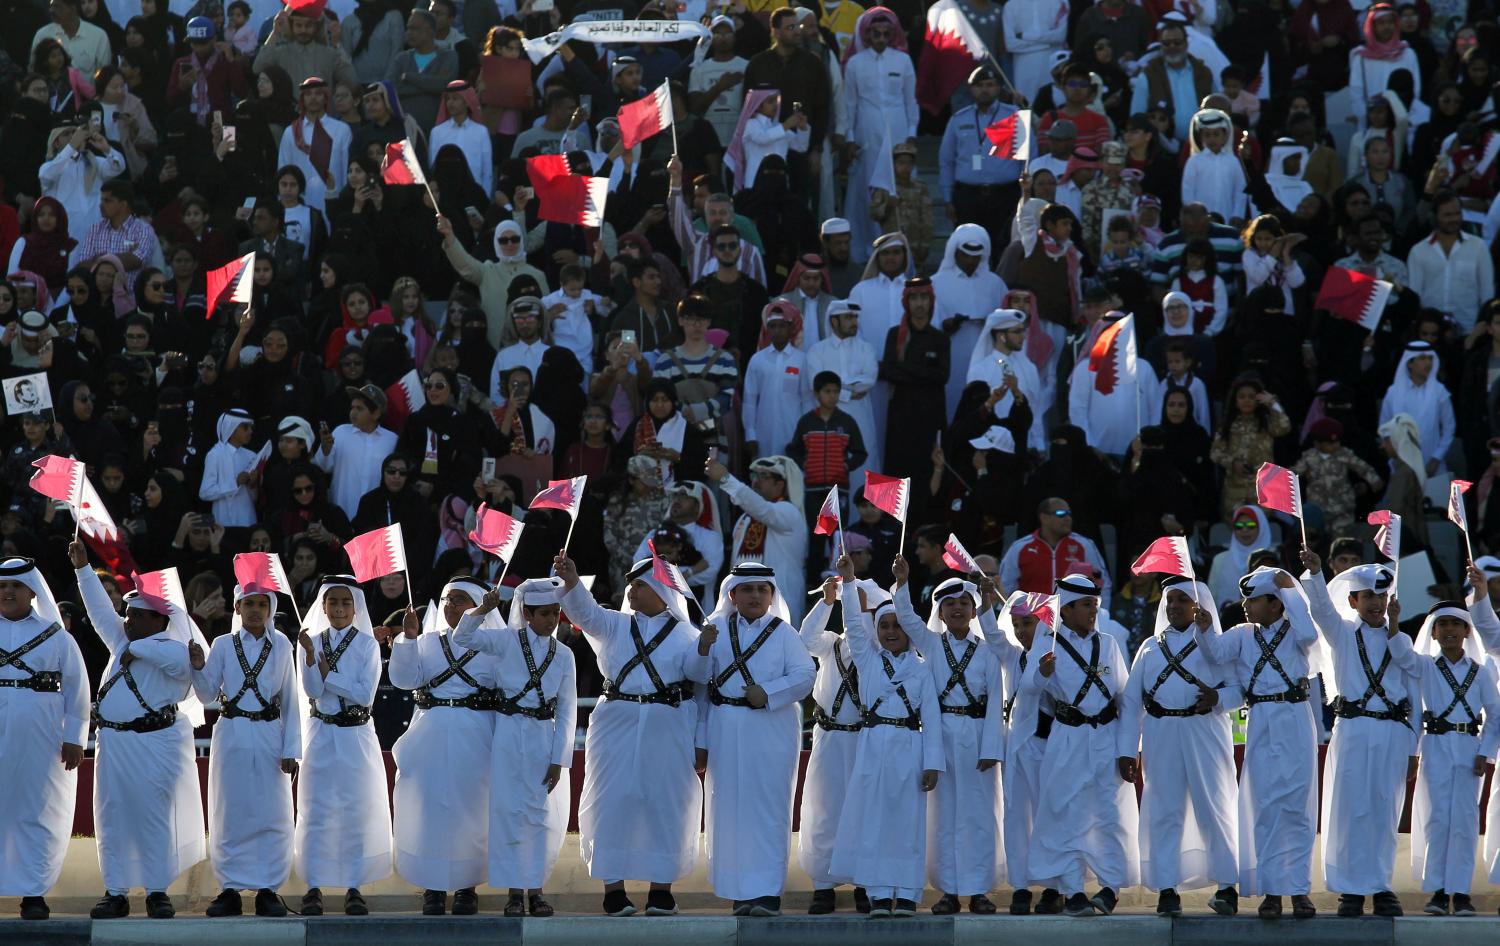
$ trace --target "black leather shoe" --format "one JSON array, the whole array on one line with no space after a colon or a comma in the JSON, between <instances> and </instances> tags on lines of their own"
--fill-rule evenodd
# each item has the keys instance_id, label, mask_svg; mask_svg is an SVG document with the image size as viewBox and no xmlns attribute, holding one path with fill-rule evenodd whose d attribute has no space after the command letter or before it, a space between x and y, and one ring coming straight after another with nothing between
<instances>
[{"instance_id":1,"label":"black leather shoe","mask_svg":"<svg viewBox=\"0 0 1500 946\"><path fill-rule=\"evenodd\" d=\"M1257 909L1257 915L1262 919L1270 920L1280 918L1283 912L1282 897L1269 895L1262 900Z\"/></svg>"},{"instance_id":2,"label":"black leather shoe","mask_svg":"<svg viewBox=\"0 0 1500 946\"><path fill-rule=\"evenodd\" d=\"M961 908L958 896L944 892L931 908L931 912L935 915L950 915L958 913Z\"/></svg>"},{"instance_id":3,"label":"black leather shoe","mask_svg":"<svg viewBox=\"0 0 1500 946\"><path fill-rule=\"evenodd\" d=\"M831 889L817 889L813 891L812 901L808 910L809 915L825 915L835 912L835 890Z\"/></svg>"},{"instance_id":4,"label":"black leather shoe","mask_svg":"<svg viewBox=\"0 0 1500 946\"><path fill-rule=\"evenodd\" d=\"M1392 891L1382 891L1375 894L1373 898L1373 915L1384 917L1400 917L1405 914L1398 898Z\"/></svg>"},{"instance_id":5,"label":"black leather shoe","mask_svg":"<svg viewBox=\"0 0 1500 946\"><path fill-rule=\"evenodd\" d=\"M454 892L451 910L452 915L476 915L480 906L474 887L460 889Z\"/></svg>"},{"instance_id":6,"label":"black leather shoe","mask_svg":"<svg viewBox=\"0 0 1500 946\"><path fill-rule=\"evenodd\" d=\"M423 897L422 914L428 916L441 916L446 914L446 891L429 889L424 891Z\"/></svg>"},{"instance_id":7,"label":"black leather shoe","mask_svg":"<svg viewBox=\"0 0 1500 946\"><path fill-rule=\"evenodd\" d=\"M352 887L346 891L344 906L345 914L351 916L362 916L367 915L369 911L364 898L358 888Z\"/></svg>"},{"instance_id":8,"label":"black leather shoe","mask_svg":"<svg viewBox=\"0 0 1500 946\"><path fill-rule=\"evenodd\" d=\"M95 919L110 919L127 917L130 913L130 904L128 898L122 895L113 895L106 893L95 905L90 912L90 918Z\"/></svg>"},{"instance_id":9,"label":"black leather shoe","mask_svg":"<svg viewBox=\"0 0 1500 946\"><path fill-rule=\"evenodd\" d=\"M648 891L645 914L649 916L665 916L674 915L679 911L674 896L670 890L660 889L652 889Z\"/></svg>"},{"instance_id":10,"label":"black leather shoe","mask_svg":"<svg viewBox=\"0 0 1500 946\"><path fill-rule=\"evenodd\" d=\"M871 902L871 908L868 915L872 919L890 918L892 916L893 900L889 899L876 899Z\"/></svg>"},{"instance_id":11,"label":"black leather shoe","mask_svg":"<svg viewBox=\"0 0 1500 946\"><path fill-rule=\"evenodd\" d=\"M1014 891L1009 908L1009 914L1019 916L1031 914L1032 892L1024 888Z\"/></svg>"},{"instance_id":12,"label":"black leather shoe","mask_svg":"<svg viewBox=\"0 0 1500 946\"><path fill-rule=\"evenodd\" d=\"M1112 888L1104 887L1089 900L1097 913L1107 916L1112 914L1118 903L1118 898L1116 893Z\"/></svg>"},{"instance_id":13,"label":"black leather shoe","mask_svg":"<svg viewBox=\"0 0 1500 946\"><path fill-rule=\"evenodd\" d=\"M255 899L255 915L261 917L285 917L288 913L288 909L276 892L268 888L263 888L257 891Z\"/></svg>"},{"instance_id":14,"label":"black leather shoe","mask_svg":"<svg viewBox=\"0 0 1500 946\"><path fill-rule=\"evenodd\" d=\"M44 920L50 918L50 909L44 898L40 896L22 897L20 904L19 915L24 920Z\"/></svg>"},{"instance_id":15,"label":"black leather shoe","mask_svg":"<svg viewBox=\"0 0 1500 946\"><path fill-rule=\"evenodd\" d=\"M1429 901L1424 905L1423 912L1428 915L1439 916L1445 916L1449 914L1451 901L1445 890L1439 889L1434 893Z\"/></svg>"},{"instance_id":16,"label":"black leather shoe","mask_svg":"<svg viewBox=\"0 0 1500 946\"><path fill-rule=\"evenodd\" d=\"M323 899L320 888L309 888L302 898L300 913L303 917L314 917L324 915Z\"/></svg>"},{"instance_id":17,"label":"black leather shoe","mask_svg":"<svg viewBox=\"0 0 1500 946\"><path fill-rule=\"evenodd\" d=\"M1308 895L1294 895L1292 899L1293 917L1297 919L1310 919L1317 915L1316 908Z\"/></svg>"},{"instance_id":18,"label":"black leather shoe","mask_svg":"<svg viewBox=\"0 0 1500 946\"><path fill-rule=\"evenodd\" d=\"M509 918L520 918L525 916L525 906L522 894L512 893L509 896L501 914Z\"/></svg>"},{"instance_id":19,"label":"black leather shoe","mask_svg":"<svg viewBox=\"0 0 1500 946\"><path fill-rule=\"evenodd\" d=\"M240 893L236 890L224 889L211 903L205 910L205 915L209 917L216 917L239 916L243 914L243 907Z\"/></svg>"},{"instance_id":20,"label":"black leather shoe","mask_svg":"<svg viewBox=\"0 0 1500 946\"><path fill-rule=\"evenodd\" d=\"M1208 905L1213 912L1221 916L1233 916L1238 914L1238 897L1237 890L1232 886L1226 886L1218 890L1208 901Z\"/></svg>"},{"instance_id":21,"label":"black leather shoe","mask_svg":"<svg viewBox=\"0 0 1500 946\"><path fill-rule=\"evenodd\" d=\"M907 918L914 917L917 909L917 905L915 901L908 899L896 898L892 907L892 916L898 918Z\"/></svg>"},{"instance_id":22,"label":"black leather shoe","mask_svg":"<svg viewBox=\"0 0 1500 946\"><path fill-rule=\"evenodd\" d=\"M776 917L781 915L781 898L777 896L760 897L751 902L750 916L757 917Z\"/></svg>"},{"instance_id":23,"label":"black leather shoe","mask_svg":"<svg viewBox=\"0 0 1500 946\"><path fill-rule=\"evenodd\" d=\"M1045 888L1042 893L1034 910L1037 915L1055 915L1061 913L1064 907L1064 901L1059 891L1053 888Z\"/></svg>"},{"instance_id":24,"label":"black leather shoe","mask_svg":"<svg viewBox=\"0 0 1500 946\"><path fill-rule=\"evenodd\" d=\"M1159 892L1158 903L1156 907L1157 916L1178 917L1182 915L1180 896L1173 888L1165 888Z\"/></svg>"},{"instance_id":25,"label":"black leather shoe","mask_svg":"<svg viewBox=\"0 0 1500 946\"><path fill-rule=\"evenodd\" d=\"M856 886L853 893L856 912L863 914L869 914L871 909L871 902L865 888Z\"/></svg>"},{"instance_id":26,"label":"black leather shoe","mask_svg":"<svg viewBox=\"0 0 1500 946\"><path fill-rule=\"evenodd\" d=\"M1083 892L1079 892L1068 897L1062 911L1066 915L1072 917L1086 917L1095 915L1094 906Z\"/></svg>"},{"instance_id":27,"label":"black leather shoe","mask_svg":"<svg viewBox=\"0 0 1500 946\"><path fill-rule=\"evenodd\" d=\"M970 913L978 915L992 915L996 913L997 909L994 903L984 894L970 896L969 907Z\"/></svg>"},{"instance_id":28,"label":"black leather shoe","mask_svg":"<svg viewBox=\"0 0 1500 946\"><path fill-rule=\"evenodd\" d=\"M1338 916L1344 918L1352 918L1362 916L1364 912L1364 895L1340 894L1339 899L1339 905L1337 911Z\"/></svg>"},{"instance_id":29,"label":"black leather shoe","mask_svg":"<svg viewBox=\"0 0 1500 946\"><path fill-rule=\"evenodd\" d=\"M1460 893L1456 893L1452 895L1452 914L1455 916L1472 916L1476 915L1476 911L1468 894Z\"/></svg>"},{"instance_id":30,"label":"black leather shoe","mask_svg":"<svg viewBox=\"0 0 1500 946\"><path fill-rule=\"evenodd\" d=\"M544 899L540 893L532 894L528 897L527 909L530 916L542 918L551 917L554 915L554 908Z\"/></svg>"},{"instance_id":31,"label":"black leather shoe","mask_svg":"<svg viewBox=\"0 0 1500 946\"><path fill-rule=\"evenodd\" d=\"M175 917L176 910L166 892L149 892L146 898L147 916L153 919L169 919Z\"/></svg>"},{"instance_id":32,"label":"black leather shoe","mask_svg":"<svg viewBox=\"0 0 1500 946\"><path fill-rule=\"evenodd\" d=\"M603 911L607 916L618 917L632 916L636 911L635 907L624 890L606 891L603 901Z\"/></svg>"}]
</instances>

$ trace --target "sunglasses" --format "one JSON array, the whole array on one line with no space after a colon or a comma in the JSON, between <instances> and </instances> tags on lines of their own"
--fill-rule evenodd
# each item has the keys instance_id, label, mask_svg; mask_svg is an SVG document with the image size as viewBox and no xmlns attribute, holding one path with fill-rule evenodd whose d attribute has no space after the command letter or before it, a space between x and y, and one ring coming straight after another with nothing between
<instances>
[{"instance_id":1,"label":"sunglasses","mask_svg":"<svg viewBox=\"0 0 1500 946\"><path fill-rule=\"evenodd\" d=\"M1252 520L1250 521L1237 521L1233 523L1233 527L1237 530L1246 530L1258 527L1258 522Z\"/></svg>"},{"instance_id":2,"label":"sunglasses","mask_svg":"<svg viewBox=\"0 0 1500 946\"><path fill-rule=\"evenodd\" d=\"M1070 509L1059 509L1051 512L1050 514L1058 518L1064 518L1073 516Z\"/></svg>"},{"instance_id":3,"label":"sunglasses","mask_svg":"<svg viewBox=\"0 0 1500 946\"><path fill-rule=\"evenodd\" d=\"M521 241L520 237L512 236L507 236L505 237L501 237L498 242L502 245L513 244L519 244Z\"/></svg>"},{"instance_id":4,"label":"sunglasses","mask_svg":"<svg viewBox=\"0 0 1500 946\"><path fill-rule=\"evenodd\" d=\"M406 477L409 471L405 468L398 468L388 467L383 470L385 475Z\"/></svg>"},{"instance_id":5,"label":"sunglasses","mask_svg":"<svg viewBox=\"0 0 1500 946\"><path fill-rule=\"evenodd\" d=\"M424 385L425 389L432 390L447 389L448 385L444 382L429 382Z\"/></svg>"},{"instance_id":6,"label":"sunglasses","mask_svg":"<svg viewBox=\"0 0 1500 946\"><path fill-rule=\"evenodd\" d=\"M315 492L315 487L310 485L306 486L294 487L292 491L294 495L300 495L311 494Z\"/></svg>"}]
</instances>

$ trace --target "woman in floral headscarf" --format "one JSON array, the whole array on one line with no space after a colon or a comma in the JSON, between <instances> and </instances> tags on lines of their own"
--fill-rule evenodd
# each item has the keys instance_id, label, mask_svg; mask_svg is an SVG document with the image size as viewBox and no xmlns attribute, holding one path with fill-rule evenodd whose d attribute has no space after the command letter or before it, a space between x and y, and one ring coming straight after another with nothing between
<instances>
[{"instance_id":1,"label":"woman in floral headscarf","mask_svg":"<svg viewBox=\"0 0 1500 946\"><path fill-rule=\"evenodd\" d=\"M664 492L659 461L644 455L631 456L626 465L626 481L608 500L605 517L604 544L609 553L611 586L618 591L624 588L624 574L633 560L632 556L641 543L666 519L670 509L670 497Z\"/></svg>"}]
</instances>

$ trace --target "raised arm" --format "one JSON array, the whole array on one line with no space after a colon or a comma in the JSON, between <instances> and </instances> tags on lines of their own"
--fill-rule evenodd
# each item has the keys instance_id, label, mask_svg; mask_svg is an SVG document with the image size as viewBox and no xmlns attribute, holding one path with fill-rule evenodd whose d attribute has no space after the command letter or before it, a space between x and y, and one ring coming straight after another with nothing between
<instances>
[{"instance_id":1,"label":"raised arm","mask_svg":"<svg viewBox=\"0 0 1500 946\"><path fill-rule=\"evenodd\" d=\"M896 561L900 565L893 565L893 571L897 580L897 587L893 597L893 602L899 622L918 652L925 657L936 653L939 645L938 635L930 630L915 611L911 602L907 579L909 572L903 557L898 555Z\"/></svg>"},{"instance_id":2,"label":"raised arm","mask_svg":"<svg viewBox=\"0 0 1500 946\"><path fill-rule=\"evenodd\" d=\"M818 597L803 619L800 630L800 637L809 654L822 661L832 657L838 639L837 635L827 629L828 620L831 614L831 606L827 599L827 586L834 580L829 578L824 587L824 594Z\"/></svg>"},{"instance_id":3,"label":"raised arm","mask_svg":"<svg viewBox=\"0 0 1500 946\"><path fill-rule=\"evenodd\" d=\"M129 640L125 633L122 617L115 612L112 600L104 588L97 574L85 563L79 567L78 558L83 556L81 543L76 542L72 545L81 550L73 560L76 568L76 577L87 615L98 636L112 654L118 654L128 645Z\"/></svg>"},{"instance_id":4,"label":"raised arm","mask_svg":"<svg viewBox=\"0 0 1500 946\"><path fill-rule=\"evenodd\" d=\"M517 635L507 627L498 629L481 627L488 614L498 606L498 594L491 589L476 607L466 611L451 635L452 641L461 648L474 650L503 659L509 658L517 645ZM512 607L521 607L519 600L512 600ZM567 607L570 617L574 616L573 608Z\"/></svg>"}]
</instances>

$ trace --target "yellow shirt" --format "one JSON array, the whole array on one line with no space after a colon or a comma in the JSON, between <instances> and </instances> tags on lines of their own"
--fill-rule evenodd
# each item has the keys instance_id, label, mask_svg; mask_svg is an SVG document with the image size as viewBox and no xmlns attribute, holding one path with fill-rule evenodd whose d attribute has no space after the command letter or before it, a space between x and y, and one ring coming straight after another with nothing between
<instances>
[{"instance_id":1,"label":"yellow shirt","mask_svg":"<svg viewBox=\"0 0 1500 946\"><path fill-rule=\"evenodd\" d=\"M834 34L841 54L848 46L855 34L855 28L859 18L867 10L852 0L841 0L831 8L825 4L821 4L820 26Z\"/></svg>"}]
</instances>

